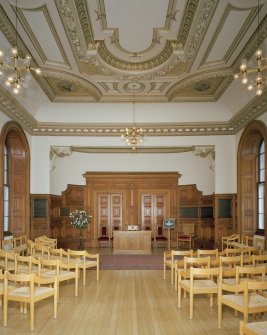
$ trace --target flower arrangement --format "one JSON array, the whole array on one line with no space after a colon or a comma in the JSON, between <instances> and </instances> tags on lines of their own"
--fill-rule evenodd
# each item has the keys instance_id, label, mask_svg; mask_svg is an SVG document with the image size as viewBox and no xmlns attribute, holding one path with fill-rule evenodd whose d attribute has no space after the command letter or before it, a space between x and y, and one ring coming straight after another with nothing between
<instances>
[{"instance_id":1,"label":"flower arrangement","mask_svg":"<svg viewBox=\"0 0 267 335\"><path fill-rule=\"evenodd\" d=\"M80 229L86 229L88 226L89 222L91 222L92 216L87 213L86 211L82 210L76 210L70 213L71 224L73 225L73 227Z\"/></svg>"}]
</instances>

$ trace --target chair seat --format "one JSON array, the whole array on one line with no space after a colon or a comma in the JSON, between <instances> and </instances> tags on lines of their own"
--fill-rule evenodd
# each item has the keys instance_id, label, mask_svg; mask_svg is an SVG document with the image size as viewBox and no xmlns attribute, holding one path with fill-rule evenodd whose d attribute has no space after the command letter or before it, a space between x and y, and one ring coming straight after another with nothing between
<instances>
[{"instance_id":1,"label":"chair seat","mask_svg":"<svg viewBox=\"0 0 267 335\"><path fill-rule=\"evenodd\" d=\"M178 235L178 238L181 239L189 239L192 237L189 235Z\"/></svg>"},{"instance_id":2,"label":"chair seat","mask_svg":"<svg viewBox=\"0 0 267 335\"><path fill-rule=\"evenodd\" d=\"M101 241L109 241L109 237L99 237L98 240Z\"/></svg>"},{"instance_id":3,"label":"chair seat","mask_svg":"<svg viewBox=\"0 0 267 335\"><path fill-rule=\"evenodd\" d=\"M249 306L250 308L262 306L266 306L266 298L256 293L253 293L249 294ZM243 307L245 303L244 299L244 295L236 294L229 294L225 295L222 295L222 299L225 300L227 300Z\"/></svg>"},{"instance_id":4,"label":"chair seat","mask_svg":"<svg viewBox=\"0 0 267 335\"><path fill-rule=\"evenodd\" d=\"M251 322L246 324L245 326L246 328L255 332L255 334L264 335L266 335L267 331L267 321L259 321L257 322Z\"/></svg>"},{"instance_id":5,"label":"chair seat","mask_svg":"<svg viewBox=\"0 0 267 335\"><path fill-rule=\"evenodd\" d=\"M30 288L27 286L23 286L9 291L9 296L19 296L17 295L24 297L30 297ZM54 290L54 288L39 286L41 287L36 286L34 289L34 296L36 297L41 296L49 292L53 292Z\"/></svg>"},{"instance_id":6,"label":"chair seat","mask_svg":"<svg viewBox=\"0 0 267 335\"><path fill-rule=\"evenodd\" d=\"M156 239L158 241L165 241L168 239L165 237L161 236L157 236Z\"/></svg>"},{"instance_id":7,"label":"chair seat","mask_svg":"<svg viewBox=\"0 0 267 335\"><path fill-rule=\"evenodd\" d=\"M212 289L210 288L214 288L216 289L218 287L216 283L212 280L206 279L200 280L194 280L193 283L193 288L194 290L201 289L201 291L205 288ZM190 288L190 281L189 279L187 280L183 280L182 279L181 284Z\"/></svg>"}]
</instances>

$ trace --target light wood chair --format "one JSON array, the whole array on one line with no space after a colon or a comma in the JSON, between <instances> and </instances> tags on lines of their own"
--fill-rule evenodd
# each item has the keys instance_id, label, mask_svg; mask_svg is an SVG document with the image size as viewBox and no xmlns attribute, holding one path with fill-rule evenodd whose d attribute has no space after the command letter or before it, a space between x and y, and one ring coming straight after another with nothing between
<instances>
[{"instance_id":1,"label":"light wood chair","mask_svg":"<svg viewBox=\"0 0 267 335\"><path fill-rule=\"evenodd\" d=\"M59 260L41 259L39 259L39 264L40 264L38 273L39 277L44 278L52 278L56 276L57 277L58 285L58 300L59 298L59 285L61 282L68 281L72 279L74 279L75 285L75 296L78 296L78 279L79 277L78 268L77 264L68 264L64 263Z\"/></svg>"},{"instance_id":2,"label":"light wood chair","mask_svg":"<svg viewBox=\"0 0 267 335\"><path fill-rule=\"evenodd\" d=\"M224 305L242 313L244 316L243 322L247 323L249 314L254 314L267 312L267 298L264 297L258 292L267 290L267 281L253 281L245 280L236 285L229 285L221 282L220 280L219 284L218 307L218 328L222 328L222 306Z\"/></svg>"},{"instance_id":3,"label":"light wood chair","mask_svg":"<svg viewBox=\"0 0 267 335\"><path fill-rule=\"evenodd\" d=\"M184 269L184 257L193 258L193 250L178 250L179 254L182 258L179 260L175 260L174 265L175 266L174 273L174 279L175 291L177 291L178 285L178 273L180 269Z\"/></svg>"},{"instance_id":4,"label":"light wood chair","mask_svg":"<svg viewBox=\"0 0 267 335\"><path fill-rule=\"evenodd\" d=\"M190 250L193 249L194 249L194 245L195 223L186 223L184 222L180 224L179 228L180 228L178 233L177 236L177 249L181 248L179 247L181 246Z\"/></svg>"},{"instance_id":5,"label":"light wood chair","mask_svg":"<svg viewBox=\"0 0 267 335\"><path fill-rule=\"evenodd\" d=\"M181 289L189 293L190 301L190 319L193 319L194 295L197 294L210 294L210 307L213 307L213 294L218 295L218 283L221 271L220 268L196 268L190 267L190 279L182 279L183 274L181 269L178 279L178 308L181 308Z\"/></svg>"},{"instance_id":6,"label":"light wood chair","mask_svg":"<svg viewBox=\"0 0 267 335\"><path fill-rule=\"evenodd\" d=\"M249 246L254 246L254 236L253 236L242 234L241 241L241 243L246 245Z\"/></svg>"},{"instance_id":7,"label":"light wood chair","mask_svg":"<svg viewBox=\"0 0 267 335\"><path fill-rule=\"evenodd\" d=\"M219 256L225 256L229 257L230 256L234 256L243 255L242 250L241 248L225 248L221 253L220 251Z\"/></svg>"},{"instance_id":8,"label":"light wood chair","mask_svg":"<svg viewBox=\"0 0 267 335\"><path fill-rule=\"evenodd\" d=\"M30 316L30 330L33 331L34 330L35 310L35 303L42 300L50 297L54 297L54 318L58 317L57 316L57 300L58 288L57 277L43 279L32 273L30 274L12 274L8 272L5 272L4 279L4 301L3 308L4 320L3 325L7 327L8 311L8 301L17 301L23 304L29 304ZM10 285L17 287L9 290ZM21 310L22 313L22 307Z\"/></svg>"},{"instance_id":9,"label":"light wood chair","mask_svg":"<svg viewBox=\"0 0 267 335\"><path fill-rule=\"evenodd\" d=\"M45 245L52 248L57 248L57 239L50 238L44 235L43 235L41 236L40 236L36 238L35 237L35 242L36 244L40 244Z\"/></svg>"},{"instance_id":10,"label":"light wood chair","mask_svg":"<svg viewBox=\"0 0 267 335\"><path fill-rule=\"evenodd\" d=\"M244 323L244 321L240 321L240 335L262 335L267 334L267 321L262 321L254 322Z\"/></svg>"},{"instance_id":11,"label":"light wood chair","mask_svg":"<svg viewBox=\"0 0 267 335\"><path fill-rule=\"evenodd\" d=\"M32 256L36 257L34 258L49 259L50 257L50 246L44 245L45 244L34 243Z\"/></svg>"},{"instance_id":12,"label":"light wood chair","mask_svg":"<svg viewBox=\"0 0 267 335\"><path fill-rule=\"evenodd\" d=\"M237 243L240 244L240 238L239 234L230 234L232 235L222 237L222 248L223 250L225 245L225 248L229 248L229 247L233 246L233 243Z\"/></svg>"},{"instance_id":13,"label":"light wood chair","mask_svg":"<svg viewBox=\"0 0 267 335\"><path fill-rule=\"evenodd\" d=\"M196 253L197 257L205 257L210 256L211 258L211 266L214 267L218 267L219 265L219 253L218 249L198 249Z\"/></svg>"},{"instance_id":14,"label":"light wood chair","mask_svg":"<svg viewBox=\"0 0 267 335\"><path fill-rule=\"evenodd\" d=\"M27 235L24 234L24 235L14 237L13 239L14 251L19 254L24 255L26 254L27 250Z\"/></svg>"},{"instance_id":15,"label":"light wood chair","mask_svg":"<svg viewBox=\"0 0 267 335\"><path fill-rule=\"evenodd\" d=\"M176 269L185 267L184 266L184 262L183 258L186 256L188 257L192 257L193 255L193 250L184 251L178 250L171 250L170 252L166 251L164 252L163 257L163 275L164 281L166 278L166 269L170 267L171 273L171 284L173 284L176 276L175 271ZM175 291L176 289L176 281L175 279Z\"/></svg>"},{"instance_id":16,"label":"light wood chair","mask_svg":"<svg viewBox=\"0 0 267 335\"><path fill-rule=\"evenodd\" d=\"M68 249L68 262L77 265L79 270L82 269L83 271L83 285L85 285L86 281L86 269L92 268L96 267L96 276L97 282L99 279L99 254L91 254L89 253L85 250L74 250Z\"/></svg>"},{"instance_id":17,"label":"light wood chair","mask_svg":"<svg viewBox=\"0 0 267 335\"><path fill-rule=\"evenodd\" d=\"M39 270L39 260L34 258L33 256L26 256L20 255L18 254L16 258L15 274L26 274L35 273L37 274Z\"/></svg>"},{"instance_id":18,"label":"light wood chair","mask_svg":"<svg viewBox=\"0 0 267 335\"><path fill-rule=\"evenodd\" d=\"M62 248L50 248L49 253L49 259L58 259L62 262L64 263L68 263L68 252Z\"/></svg>"}]
</instances>

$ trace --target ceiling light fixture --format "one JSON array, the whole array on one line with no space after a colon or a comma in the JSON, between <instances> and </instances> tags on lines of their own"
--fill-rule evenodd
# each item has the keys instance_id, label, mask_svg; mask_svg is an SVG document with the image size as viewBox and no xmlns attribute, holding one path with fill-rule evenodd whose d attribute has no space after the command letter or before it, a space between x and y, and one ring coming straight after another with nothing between
<instances>
[{"instance_id":1,"label":"ceiling light fixture","mask_svg":"<svg viewBox=\"0 0 267 335\"><path fill-rule=\"evenodd\" d=\"M132 108L133 116L133 126L130 128L125 128L124 133L120 136L125 139L126 143L130 146L131 146L132 150L136 150L136 147L143 143L143 138L144 136L143 129L135 126L134 118L135 108L135 96L134 94L136 89L136 85L135 83L132 87L133 91L133 110Z\"/></svg>"},{"instance_id":2,"label":"ceiling light fixture","mask_svg":"<svg viewBox=\"0 0 267 335\"><path fill-rule=\"evenodd\" d=\"M18 42L17 23L17 0L16 0L16 4L15 13L16 17L15 26L15 46L11 50L11 56L5 56L3 51L0 50L0 75L4 75L6 79L5 82L6 86L10 87L14 94L19 94L21 87L27 87L31 79L31 71L34 71L37 75L41 74L41 70L39 68L35 68L31 67L31 57L28 55L24 58L19 57L18 45L17 40Z\"/></svg>"},{"instance_id":3,"label":"ceiling light fixture","mask_svg":"<svg viewBox=\"0 0 267 335\"><path fill-rule=\"evenodd\" d=\"M239 73L234 73L234 79L241 77L242 84L247 85L247 89L251 91L255 89L256 91L256 95L259 96L262 94L264 86L266 85L266 80L263 76L263 72L267 70L267 58L263 56L263 52L260 48L259 29L260 29L259 18L259 10L260 12L259 0L258 1L258 12L257 10L258 24L257 32L258 38L258 47L255 53L256 59L249 60L245 59L241 60L240 69ZM251 74L256 74L255 78L251 78Z\"/></svg>"}]
</instances>

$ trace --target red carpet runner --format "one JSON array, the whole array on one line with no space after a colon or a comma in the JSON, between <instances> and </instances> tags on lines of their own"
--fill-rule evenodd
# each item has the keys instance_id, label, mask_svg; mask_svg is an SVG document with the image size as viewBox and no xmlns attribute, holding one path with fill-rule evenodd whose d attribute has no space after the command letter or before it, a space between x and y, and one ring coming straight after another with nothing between
<instances>
[{"instance_id":1,"label":"red carpet runner","mask_svg":"<svg viewBox=\"0 0 267 335\"><path fill-rule=\"evenodd\" d=\"M103 270L163 270L163 255L100 255L100 269Z\"/></svg>"}]
</instances>

